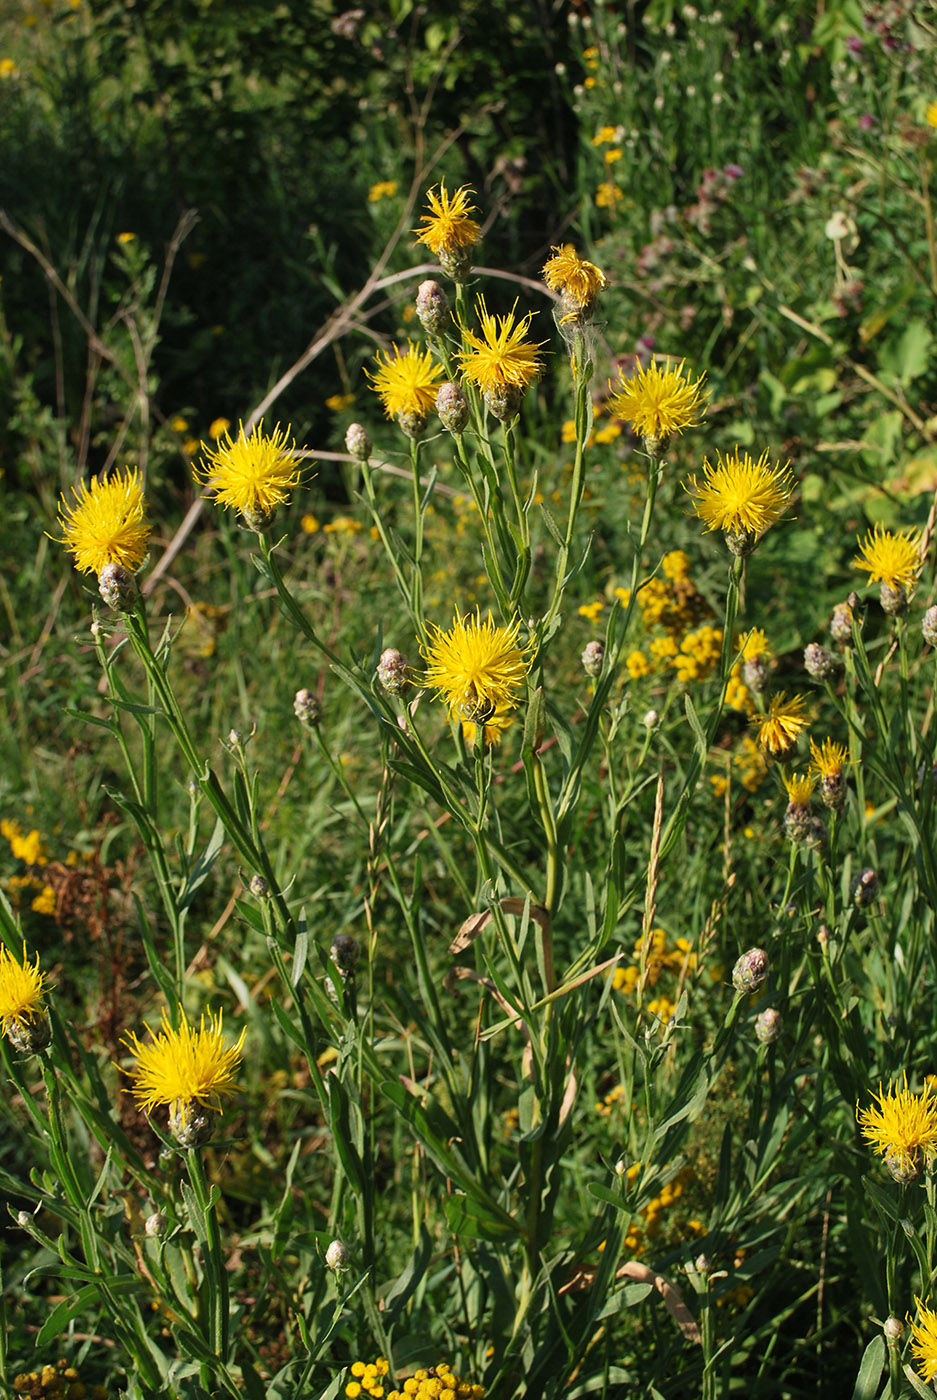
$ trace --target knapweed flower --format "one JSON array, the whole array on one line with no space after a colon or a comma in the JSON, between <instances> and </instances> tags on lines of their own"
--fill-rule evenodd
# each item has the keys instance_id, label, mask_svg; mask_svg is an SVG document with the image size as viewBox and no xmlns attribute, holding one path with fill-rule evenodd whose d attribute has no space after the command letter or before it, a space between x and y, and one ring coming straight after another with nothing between
<instances>
[{"instance_id":1,"label":"knapweed flower","mask_svg":"<svg viewBox=\"0 0 937 1400\"><path fill-rule=\"evenodd\" d=\"M845 800L845 782L844 771L850 762L846 748L827 737L820 746L811 740L810 747L811 758L810 769L819 777L821 797L825 805L834 810L841 809Z\"/></svg>"},{"instance_id":2,"label":"knapweed flower","mask_svg":"<svg viewBox=\"0 0 937 1400\"><path fill-rule=\"evenodd\" d=\"M767 664L773 655L766 636L762 629L752 628L742 641L740 658L744 684L754 693L760 695L764 688L767 677Z\"/></svg>"},{"instance_id":3,"label":"knapweed flower","mask_svg":"<svg viewBox=\"0 0 937 1400\"><path fill-rule=\"evenodd\" d=\"M704 459L702 483L693 476L686 488L691 493L695 512L709 530L723 530L729 550L738 555L750 553L767 529L778 520L789 502L793 483L787 466L769 465L769 455L766 450L756 462L746 451L740 455L737 447L733 454L723 459L718 453L715 467Z\"/></svg>"},{"instance_id":4,"label":"knapweed flower","mask_svg":"<svg viewBox=\"0 0 937 1400\"><path fill-rule=\"evenodd\" d=\"M808 772L804 774L791 773L783 776L783 782L788 795L789 802L784 818L784 830L789 839L795 843L816 842L822 835L822 822L817 830L814 824L816 819L810 815L809 806L816 780L812 773Z\"/></svg>"},{"instance_id":5,"label":"knapweed flower","mask_svg":"<svg viewBox=\"0 0 937 1400\"><path fill-rule=\"evenodd\" d=\"M937 1313L926 1306L916 1296L915 1301L917 1314L911 1325L910 1348L912 1356L917 1366L919 1374L925 1382L931 1382L937 1374Z\"/></svg>"},{"instance_id":6,"label":"knapweed flower","mask_svg":"<svg viewBox=\"0 0 937 1400\"><path fill-rule=\"evenodd\" d=\"M299 483L300 473L294 454L294 446L288 442L289 428L282 432L278 424L271 435L264 436L262 421L247 435L241 423L235 440L226 429L213 449L201 443L204 457L194 474L210 486L216 499L222 506L235 508L249 528L261 529L269 523L276 509L289 499L289 490Z\"/></svg>"},{"instance_id":7,"label":"knapweed flower","mask_svg":"<svg viewBox=\"0 0 937 1400\"><path fill-rule=\"evenodd\" d=\"M607 409L610 416L628 422L644 440L647 450L652 453L672 434L696 425L704 409L703 376L695 380L684 374L684 360L674 369L668 359L663 369L654 361L645 369L639 362L630 378L622 378L617 391L608 401Z\"/></svg>"},{"instance_id":8,"label":"knapweed flower","mask_svg":"<svg viewBox=\"0 0 937 1400\"><path fill-rule=\"evenodd\" d=\"M870 583L881 582L881 604L887 613L902 612L906 605L906 593L912 589L923 562L921 535L914 529L894 534L879 524L860 543L860 554L854 561L854 566L868 572Z\"/></svg>"},{"instance_id":9,"label":"knapweed flower","mask_svg":"<svg viewBox=\"0 0 937 1400\"><path fill-rule=\"evenodd\" d=\"M463 280L471 267L471 250L478 241L481 233L480 224L470 216L476 211L468 198L473 193L469 187L460 187L450 196L443 182L437 189L428 190L426 197L431 209L422 215L422 226L414 231L418 242L424 243L439 259L444 270L457 281Z\"/></svg>"},{"instance_id":10,"label":"knapweed flower","mask_svg":"<svg viewBox=\"0 0 937 1400\"><path fill-rule=\"evenodd\" d=\"M754 715L751 721L760 749L768 756L780 762L786 761L794 752L800 733L807 727L808 721L804 713L804 699L798 695L788 699L783 691L770 698L766 714Z\"/></svg>"},{"instance_id":11,"label":"knapweed flower","mask_svg":"<svg viewBox=\"0 0 937 1400\"><path fill-rule=\"evenodd\" d=\"M886 1167L897 1182L911 1182L919 1174L922 1158L929 1162L937 1149L937 1101L928 1083L919 1095L908 1090L906 1073L901 1085L896 1082L885 1093L880 1085L879 1093L872 1096L879 1105L857 1110L857 1119L863 1136L885 1160Z\"/></svg>"},{"instance_id":12,"label":"knapweed flower","mask_svg":"<svg viewBox=\"0 0 937 1400\"><path fill-rule=\"evenodd\" d=\"M94 477L88 487L81 481L73 490L74 500L70 505L61 497L58 510L63 536L62 541L81 572L98 574L106 564L116 563L134 572L145 558L150 530L145 514L145 501L137 468L112 473L104 482Z\"/></svg>"},{"instance_id":13,"label":"knapweed flower","mask_svg":"<svg viewBox=\"0 0 937 1400\"><path fill-rule=\"evenodd\" d=\"M210 1135L215 1113L222 1112L222 1099L235 1093L234 1073L240 1063L245 1030L234 1045L227 1043L223 1035L221 1014L202 1016L197 1030L190 1025L181 1009L179 1029L173 1028L164 1007L159 1032L150 1031L151 1039L144 1045L132 1031L122 1038L138 1063L128 1073L132 1081L130 1090L140 1109L149 1114L162 1105L169 1108L170 1129L182 1146L194 1146Z\"/></svg>"},{"instance_id":14,"label":"knapweed flower","mask_svg":"<svg viewBox=\"0 0 937 1400\"><path fill-rule=\"evenodd\" d=\"M553 255L543 267L542 274L547 286L561 295L563 314L562 321L581 322L589 318L594 308L598 295L607 285L605 274L594 264L579 257L573 245L568 243L551 249Z\"/></svg>"},{"instance_id":15,"label":"knapweed flower","mask_svg":"<svg viewBox=\"0 0 937 1400\"><path fill-rule=\"evenodd\" d=\"M0 1029L20 1053L34 1052L45 1047L52 1036L43 1000L46 977L40 970L38 954L31 965L24 944L21 962L4 946L0 946Z\"/></svg>"},{"instance_id":16,"label":"knapweed flower","mask_svg":"<svg viewBox=\"0 0 937 1400\"><path fill-rule=\"evenodd\" d=\"M374 373L366 372L371 380L373 390L379 395L387 417L396 418L404 432L414 435L423 430L435 406L437 392L444 377L444 372L429 350L421 351L408 340L406 352L398 350L393 356L377 354L378 370Z\"/></svg>"},{"instance_id":17,"label":"knapweed flower","mask_svg":"<svg viewBox=\"0 0 937 1400\"><path fill-rule=\"evenodd\" d=\"M433 636L421 653L428 667L421 681L447 702L453 720L488 724L497 713L514 709L530 664L527 648L519 643L519 620L508 626L495 626L490 613L483 623L477 609L475 615L455 616L448 631L431 624Z\"/></svg>"},{"instance_id":18,"label":"knapweed flower","mask_svg":"<svg viewBox=\"0 0 937 1400\"><path fill-rule=\"evenodd\" d=\"M538 353L541 344L526 339L533 314L515 317L516 306L505 316L489 314L483 297L479 297L475 305L481 327L481 335L462 326L463 348L459 352L465 377L482 390L489 409L500 419L512 417L518 406L523 392L540 371L541 363Z\"/></svg>"},{"instance_id":19,"label":"knapweed flower","mask_svg":"<svg viewBox=\"0 0 937 1400\"><path fill-rule=\"evenodd\" d=\"M790 804L803 807L808 804L812 795L816 781L815 775L808 771L804 774L793 773L783 776L783 783L788 795Z\"/></svg>"}]
</instances>

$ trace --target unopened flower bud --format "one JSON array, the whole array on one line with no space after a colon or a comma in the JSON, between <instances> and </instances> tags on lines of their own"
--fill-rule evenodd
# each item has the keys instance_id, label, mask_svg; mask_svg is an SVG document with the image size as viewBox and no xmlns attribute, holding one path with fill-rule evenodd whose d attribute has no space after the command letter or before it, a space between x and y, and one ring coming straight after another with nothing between
<instances>
[{"instance_id":1,"label":"unopened flower bud","mask_svg":"<svg viewBox=\"0 0 937 1400\"><path fill-rule=\"evenodd\" d=\"M762 985L766 979L769 965L767 954L763 949L753 948L741 955L734 966L732 974L732 983L737 992L745 994L752 992Z\"/></svg>"},{"instance_id":2,"label":"unopened flower bud","mask_svg":"<svg viewBox=\"0 0 937 1400\"><path fill-rule=\"evenodd\" d=\"M802 844L808 842L812 833L812 819L808 806L798 803L791 803L787 808L784 819L785 834L794 844Z\"/></svg>"},{"instance_id":3,"label":"unopened flower bud","mask_svg":"<svg viewBox=\"0 0 937 1400\"><path fill-rule=\"evenodd\" d=\"M351 934L337 934L331 945L329 952L331 960L335 963L343 980L355 974L360 958L360 948L357 941Z\"/></svg>"},{"instance_id":4,"label":"unopened flower bud","mask_svg":"<svg viewBox=\"0 0 937 1400\"><path fill-rule=\"evenodd\" d=\"M643 717L642 722L643 726L648 729L652 729L656 727L659 722L659 713L654 709L649 709Z\"/></svg>"},{"instance_id":5,"label":"unopened flower bud","mask_svg":"<svg viewBox=\"0 0 937 1400\"><path fill-rule=\"evenodd\" d=\"M469 407L462 386L454 382L446 382L439 387L436 399L437 412L444 427L453 434L461 434L466 428L469 418Z\"/></svg>"},{"instance_id":6,"label":"unopened flower bud","mask_svg":"<svg viewBox=\"0 0 937 1400\"><path fill-rule=\"evenodd\" d=\"M893 1343L900 1341L904 1334L905 1329L903 1324L900 1319L893 1315L890 1315L883 1324L883 1332L888 1342Z\"/></svg>"},{"instance_id":7,"label":"unopened flower bud","mask_svg":"<svg viewBox=\"0 0 937 1400\"><path fill-rule=\"evenodd\" d=\"M424 328L430 335L438 336L449 320L449 302L441 286L434 280L428 279L420 284L416 299L416 314Z\"/></svg>"},{"instance_id":8,"label":"unopened flower bud","mask_svg":"<svg viewBox=\"0 0 937 1400\"><path fill-rule=\"evenodd\" d=\"M138 598L138 589L134 575L122 565L116 562L111 562L104 565L98 574L98 585L100 595L106 604L115 611L124 612L132 611Z\"/></svg>"},{"instance_id":9,"label":"unopened flower bud","mask_svg":"<svg viewBox=\"0 0 937 1400\"><path fill-rule=\"evenodd\" d=\"M316 696L306 688L297 691L294 700L294 714L301 724L310 728L318 725L321 717L321 706Z\"/></svg>"},{"instance_id":10,"label":"unopened flower bud","mask_svg":"<svg viewBox=\"0 0 937 1400\"><path fill-rule=\"evenodd\" d=\"M883 611L889 616L900 616L906 614L908 607L908 600L906 591L900 584L894 585L882 582L880 592L880 600Z\"/></svg>"},{"instance_id":11,"label":"unopened flower bud","mask_svg":"<svg viewBox=\"0 0 937 1400\"><path fill-rule=\"evenodd\" d=\"M346 431L345 440L346 449L351 456L360 461L367 461L371 454L372 448L372 443L367 433L361 424L355 422L350 425Z\"/></svg>"},{"instance_id":12,"label":"unopened flower bud","mask_svg":"<svg viewBox=\"0 0 937 1400\"><path fill-rule=\"evenodd\" d=\"M624 1159L620 1158L616 1162L614 1166L614 1173L620 1178L625 1176L627 1168Z\"/></svg>"},{"instance_id":13,"label":"unopened flower bud","mask_svg":"<svg viewBox=\"0 0 937 1400\"><path fill-rule=\"evenodd\" d=\"M24 1210L20 1210L17 1214L17 1223L21 1229L29 1229L32 1223L32 1217L30 1213Z\"/></svg>"},{"instance_id":14,"label":"unopened flower bud","mask_svg":"<svg viewBox=\"0 0 937 1400\"><path fill-rule=\"evenodd\" d=\"M236 748L242 745L245 736L242 732L233 727L229 732L227 738L227 743L230 748Z\"/></svg>"},{"instance_id":15,"label":"unopened flower bud","mask_svg":"<svg viewBox=\"0 0 937 1400\"><path fill-rule=\"evenodd\" d=\"M581 662L584 670L589 677L596 678L600 675L603 665L605 650L604 643L600 640L591 640L585 647L581 656Z\"/></svg>"},{"instance_id":16,"label":"unopened flower bud","mask_svg":"<svg viewBox=\"0 0 937 1400\"><path fill-rule=\"evenodd\" d=\"M196 1102L177 1102L170 1107L169 1126L171 1134L180 1147L187 1149L201 1146L208 1142L213 1133L218 1113Z\"/></svg>"},{"instance_id":17,"label":"unopened flower bud","mask_svg":"<svg viewBox=\"0 0 937 1400\"><path fill-rule=\"evenodd\" d=\"M501 422L511 421L516 415L519 409L522 397L522 390L513 384L484 391L484 401L490 413Z\"/></svg>"},{"instance_id":18,"label":"unopened flower bud","mask_svg":"<svg viewBox=\"0 0 937 1400\"><path fill-rule=\"evenodd\" d=\"M347 1268L349 1264L350 1256L349 1252L345 1245L339 1240L333 1240L329 1245L325 1254L325 1261L328 1268L334 1272L338 1272Z\"/></svg>"},{"instance_id":19,"label":"unopened flower bud","mask_svg":"<svg viewBox=\"0 0 937 1400\"><path fill-rule=\"evenodd\" d=\"M826 925L822 925L817 929L816 939L819 946L824 950L828 948L830 939L830 932Z\"/></svg>"},{"instance_id":20,"label":"unopened flower bud","mask_svg":"<svg viewBox=\"0 0 937 1400\"><path fill-rule=\"evenodd\" d=\"M390 695L401 695L406 689L410 680L408 663L404 655L399 651L393 648L387 648L382 653L376 669L376 674L381 685Z\"/></svg>"},{"instance_id":21,"label":"unopened flower bud","mask_svg":"<svg viewBox=\"0 0 937 1400\"><path fill-rule=\"evenodd\" d=\"M758 696L763 692L767 677L767 667L764 655L758 655L748 659L743 663L742 674L743 681L747 688Z\"/></svg>"},{"instance_id":22,"label":"unopened flower bud","mask_svg":"<svg viewBox=\"0 0 937 1400\"><path fill-rule=\"evenodd\" d=\"M835 605L830 624L830 632L833 641L842 645L850 643L853 635L853 608L846 602Z\"/></svg>"},{"instance_id":23,"label":"unopened flower bud","mask_svg":"<svg viewBox=\"0 0 937 1400\"><path fill-rule=\"evenodd\" d=\"M922 631L925 642L932 647L937 647L937 606L931 606L925 613L922 619Z\"/></svg>"},{"instance_id":24,"label":"unopened flower bud","mask_svg":"<svg viewBox=\"0 0 937 1400\"><path fill-rule=\"evenodd\" d=\"M12 1019L7 1022L6 1031L7 1037L18 1054L25 1055L39 1053L48 1047L52 1039L52 1031L51 1022L47 1011L43 1009L19 1021Z\"/></svg>"},{"instance_id":25,"label":"unopened flower bud","mask_svg":"<svg viewBox=\"0 0 937 1400\"><path fill-rule=\"evenodd\" d=\"M879 882L877 874L872 868L865 868L853 880L850 893L851 900L857 908L867 908L874 901L879 889Z\"/></svg>"},{"instance_id":26,"label":"unopened flower bud","mask_svg":"<svg viewBox=\"0 0 937 1400\"><path fill-rule=\"evenodd\" d=\"M739 558L747 557L754 549L758 541L758 535L754 532L741 529L736 531L724 531L724 537L725 543L731 554Z\"/></svg>"},{"instance_id":27,"label":"unopened flower bud","mask_svg":"<svg viewBox=\"0 0 937 1400\"><path fill-rule=\"evenodd\" d=\"M153 1238L159 1238L165 1233L166 1227L166 1215L160 1210L149 1215L145 1222L144 1229L147 1236Z\"/></svg>"},{"instance_id":28,"label":"unopened flower bud","mask_svg":"<svg viewBox=\"0 0 937 1400\"><path fill-rule=\"evenodd\" d=\"M254 874L251 879L249 885L250 894L259 899L264 899L268 897L269 891L269 886L267 880L259 874Z\"/></svg>"},{"instance_id":29,"label":"unopened flower bud","mask_svg":"<svg viewBox=\"0 0 937 1400\"><path fill-rule=\"evenodd\" d=\"M836 662L832 654L816 642L807 645L804 651L804 668L813 679L820 681L827 679L834 671Z\"/></svg>"},{"instance_id":30,"label":"unopened flower bud","mask_svg":"<svg viewBox=\"0 0 937 1400\"><path fill-rule=\"evenodd\" d=\"M765 1045L773 1044L779 1037L782 1027L783 1021L780 1013L775 1008L768 1008L757 1016L755 1022L755 1036L759 1043Z\"/></svg>"}]
</instances>

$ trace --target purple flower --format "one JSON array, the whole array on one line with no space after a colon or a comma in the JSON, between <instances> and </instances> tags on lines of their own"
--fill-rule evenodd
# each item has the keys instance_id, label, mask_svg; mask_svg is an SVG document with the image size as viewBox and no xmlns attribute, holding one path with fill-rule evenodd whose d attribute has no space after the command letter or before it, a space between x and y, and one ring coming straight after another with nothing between
<instances>
[{"instance_id":1,"label":"purple flower","mask_svg":"<svg viewBox=\"0 0 937 1400\"><path fill-rule=\"evenodd\" d=\"M855 54L861 53L864 48L864 42L861 37L854 35L849 35L846 39L846 46L849 51Z\"/></svg>"},{"instance_id":2,"label":"purple flower","mask_svg":"<svg viewBox=\"0 0 937 1400\"><path fill-rule=\"evenodd\" d=\"M863 131L871 130L875 125L875 118L870 114L866 113L859 116L857 122L858 128Z\"/></svg>"},{"instance_id":3,"label":"purple flower","mask_svg":"<svg viewBox=\"0 0 937 1400\"><path fill-rule=\"evenodd\" d=\"M723 173L728 179L733 180L740 178L744 175L744 171L742 167L734 163L730 163L724 167Z\"/></svg>"}]
</instances>

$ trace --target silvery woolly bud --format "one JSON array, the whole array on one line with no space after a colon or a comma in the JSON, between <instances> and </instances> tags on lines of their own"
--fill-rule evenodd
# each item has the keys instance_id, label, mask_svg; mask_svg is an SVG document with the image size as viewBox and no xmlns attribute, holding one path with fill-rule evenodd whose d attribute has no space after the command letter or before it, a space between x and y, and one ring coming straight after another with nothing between
<instances>
[{"instance_id":1,"label":"silvery woolly bud","mask_svg":"<svg viewBox=\"0 0 937 1400\"><path fill-rule=\"evenodd\" d=\"M832 654L816 642L807 645L804 651L804 668L813 679L820 681L827 679L834 671L836 662Z\"/></svg>"},{"instance_id":2,"label":"silvery woolly bud","mask_svg":"<svg viewBox=\"0 0 937 1400\"><path fill-rule=\"evenodd\" d=\"M151 1238L159 1238L165 1233L166 1227L166 1215L161 1210L150 1214L147 1218L144 1226L145 1234Z\"/></svg>"},{"instance_id":3,"label":"silvery woolly bud","mask_svg":"<svg viewBox=\"0 0 937 1400\"><path fill-rule=\"evenodd\" d=\"M757 1016L755 1022L755 1036L759 1043L765 1045L773 1044L779 1037L783 1022L780 1014L775 1008L768 1008Z\"/></svg>"},{"instance_id":4,"label":"silvery woolly bud","mask_svg":"<svg viewBox=\"0 0 937 1400\"><path fill-rule=\"evenodd\" d=\"M294 700L294 714L301 724L311 728L317 726L321 717L321 706L316 696L307 689L297 690Z\"/></svg>"},{"instance_id":5,"label":"silvery woolly bud","mask_svg":"<svg viewBox=\"0 0 937 1400\"><path fill-rule=\"evenodd\" d=\"M30 1213L24 1210L20 1210L17 1214L17 1223L21 1229L29 1230L32 1224L32 1217Z\"/></svg>"},{"instance_id":6,"label":"silvery woolly bud","mask_svg":"<svg viewBox=\"0 0 937 1400\"><path fill-rule=\"evenodd\" d=\"M379 681L384 690L393 695L401 695L406 689L409 683L409 668L405 656L399 651L393 648L387 648L382 653L376 668L376 674Z\"/></svg>"},{"instance_id":7,"label":"silvery woolly bud","mask_svg":"<svg viewBox=\"0 0 937 1400\"><path fill-rule=\"evenodd\" d=\"M353 458L362 461L367 461L371 454L372 448L371 440L362 425L358 423L352 423L346 431L345 440L346 449Z\"/></svg>"},{"instance_id":8,"label":"silvery woolly bud","mask_svg":"<svg viewBox=\"0 0 937 1400\"><path fill-rule=\"evenodd\" d=\"M330 947L329 954L331 959L336 965L343 980L355 974L360 958L360 948L358 942L351 934L337 934Z\"/></svg>"},{"instance_id":9,"label":"silvery woolly bud","mask_svg":"<svg viewBox=\"0 0 937 1400\"><path fill-rule=\"evenodd\" d=\"M249 885L250 892L255 898L264 899L268 897L269 891L269 886L267 880L259 874L254 874L251 878Z\"/></svg>"},{"instance_id":10,"label":"silvery woolly bud","mask_svg":"<svg viewBox=\"0 0 937 1400\"><path fill-rule=\"evenodd\" d=\"M449 302L442 288L435 280L428 279L420 284L416 299L416 314L424 328L430 335L438 336L449 320Z\"/></svg>"},{"instance_id":11,"label":"silvery woolly bud","mask_svg":"<svg viewBox=\"0 0 937 1400\"><path fill-rule=\"evenodd\" d=\"M345 1245L339 1240L333 1240L329 1245L325 1254L325 1261L328 1268L334 1272L342 1271L348 1267L350 1258L349 1252Z\"/></svg>"},{"instance_id":12,"label":"silvery woolly bud","mask_svg":"<svg viewBox=\"0 0 937 1400\"><path fill-rule=\"evenodd\" d=\"M732 984L736 991L743 994L751 993L763 984L766 979L769 965L767 954L763 949L753 948L741 955L734 966L732 974Z\"/></svg>"},{"instance_id":13,"label":"silvery woolly bud","mask_svg":"<svg viewBox=\"0 0 937 1400\"><path fill-rule=\"evenodd\" d=\"M891 1314L883 1324L883 1332L889 1344L897 1343L902 1339L905 1329L904 1325L899 1318Z\"/></svg>"},{"instance_id":14,"label":"silvery woolly bud","mask_svg":"<svg viewBox=\"0 0 937 1400\"><path fill-rule=\"evenodd\" d=\"M437 413L444 427L453 434L461 434L466 428L469 418L469 407L463 389L458 383L449 381L441 385L437 393L436 402Z\"/></svg>"},{"instance_id":15,"label":"silvery woolly bud","mask_svg":"<svg viewBox=\"0 0 937 1400\"><path fill-rule=\"evenodd\" d=\"M763 692L767 677L767 669L764 655L759 655L750 658L743 663L742 674L743 681L747 688L758 696Z\"/></svg>"},{"instance_id":16,"label":"silvery woolly bud","mask_svg":"<svg viewBox=\"0 0 937 1400\"><path fill-rule=\"evenodd\" d=\"M596 678L601 674L605 651L604 643L600 640L592 640L586 646L581 655L581 661L584 671L589 677Z\"/></svg>"},{"instance_id":17,"label":"silvery woolly bud","mask_svg":"<svg viewBox=\"0 0 937 1400\"><path fill-rule=\"evenodd\" d=\"M858 908L866 908L872 904L879 890L879 882L877 874L872 868L865 868L854 879L851 886L850 897L853 904Z\"/></svg>"},{"instance_id":18,"label":"silvery woolly bud","mask_svg":"<svg viewBox=\"0 0 937 1400\"><path fill-rule=\"evenodd\" d=\"M215 1111L196 1102L177 1102L170 1107L169 1126L171 1134L180 1147L187 1149L201 1146L208 1142L214 1131L217 1115Z\"/></svg>"},{"instance_id":19,"label":"silvery woolly bud","mask_svg":"<svg viewBox=\"0 0 937 1400\"><path fill-rule=\"evenodd\" d=\"M98 574L98 585L100 595L106 604L115 611L124 612L132 611L138 599L138 589L134 575L119 563L113 562L104 565Z\"/></svg>"},{"instance_id":20,"label":"silvery woolly bud","mask_svg":"<svg viewBox=\"0 0 937 1400\"><path fill-rule=\"evenodd\" d=\"M925 642L932 647L937 647L937 606L932 606L926 610L922 620L922 632Z\"/></svg>"},{"instance_id":21,"label":"silvery woolly bud","mask_svg":"<svg viewBox=\"0 0 937 1400\"><path fill-rule=\"evenodd\" d=\"M642 718L642 723L645 728L650 730L656 727L659 722L659 713L654 709L649 709Z\"/></svg>"},{"instance_id":22,"label":"silvery woolly bud","mask_svg":"<svg viewBox=\"0 0 937 1400\"><path fill-rule=\"evenodd\" d=\"M835 605L830 624L830 633L833 641L841 645L849 644L852 640L854 612L848 601Z\"/></svg>"}]
</instances>

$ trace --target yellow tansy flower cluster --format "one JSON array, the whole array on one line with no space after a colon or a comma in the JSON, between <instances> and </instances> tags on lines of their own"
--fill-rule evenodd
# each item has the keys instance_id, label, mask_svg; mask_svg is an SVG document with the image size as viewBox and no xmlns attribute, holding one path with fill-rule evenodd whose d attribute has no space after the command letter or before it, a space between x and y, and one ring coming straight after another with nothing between
<instances>
[{"instance_id":1,"label":"yellow tansy flower cluster","mask_svg":"<svg viewBox=\"0 0 937 1400\"><path fill-rule=\"evenodd\" d=\"M664 1218L682 1196L685 1188L695 1178L691 1167L684 1167L642 1210L638 1218L632 1222L625 1240L625 1246L635 1254L642 1254L650 1241L660 1235L664 1225ZM674 1231L685 1236L698 1236L705 1233L705 1228L698 1219L672 1220ZM635 1163L628 1169L627 1180L630 1185L642 1170L641 1164Z\"/></svg>"},{"instance_id":2,"label":"yellow tansy flower cluster","mask_svg":"<svg viewBox=\"0 0 937 1400\"><path fill-rule=\"evenodd\" d=\"M481 1400L485 1393L482 1386L461 1380L446 1361L441 1361L431 1368L417 1370L413 1376L404 1381L400 1390L391 1390L386 1400L407 1400L408 1396L415 1400Z\"/></svg>"},{"instance_id":3,"label":"yellow tansy flower cluster","mask_svg":"<svg viewBox=\"0 0 937 1400\"><path fill-rule=\"evenodd\" d=\"M679 937L670 947L667 933L663 928L657 927L650 932L645 958L646 987L655 988L662 975L667 974L678 976L685 970L691 972L697 968L697 957L688 938ZM638 938L633 949L635 960L632 964L616 968L612 975L612 987L626 997L634 993L640 978L640 961L644 939ZM667 994L659 993L657 997L647 1002L647 1011L667 1022L675 1012L675 1003Z\"/></svg>"},{"instance_id":4,"label":"yellow tansy flower cluster","mask_svg":"<svg viewBox=\"0 0 937 1400\"><path fill-rule=\"evenodd\" d=\"M31 1400L35 1397L59 1397L63 1400L107 1400L108 1391L104 1385L87 1386L80 1378L80 1372L61 1358L56 1365L46 1364L38 1371L19 1373L13 1377L13 1389L20 1400Z\"/></svg>"},{"instance_id":5,"label":"yellow tansy flower cluster","mask_svg":"<svg viewBox=\"0 0 937 1400\"><path fill-rule=\"evenodd\" d=\"M379 1356L374 1363L354 1362L350 1368L352 1379L346 1384L345 1394L351 1400L355 1400L364 1393L376 1400L381 1400L385 1393L384 1382L389 1370L389 1363L385 1357Z\"/></svg>"},{"instance_id":6,"label":"yellow tansy flower cluster","mask_svg":"<svg viewBox=\"0 0 937 1400\"><path fill-rule=\"evenodd\" d=\"M747 791L754 794L766 778L768 770L766 761L756 742L748 735L743 735L738 746L730 761L731 770L740 784ZM724 796L728 785L728 778L723 774L712 774L711 781L715 794L719 797Z\"/></svg>"}]
</instances>

